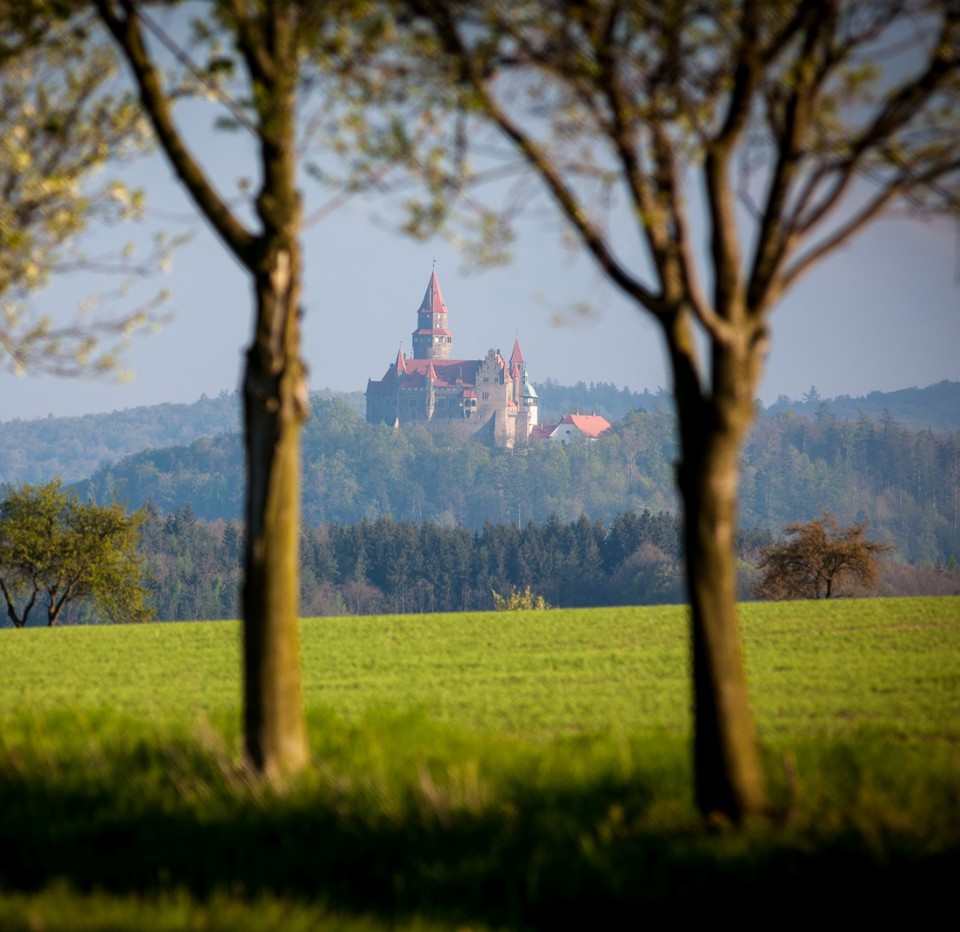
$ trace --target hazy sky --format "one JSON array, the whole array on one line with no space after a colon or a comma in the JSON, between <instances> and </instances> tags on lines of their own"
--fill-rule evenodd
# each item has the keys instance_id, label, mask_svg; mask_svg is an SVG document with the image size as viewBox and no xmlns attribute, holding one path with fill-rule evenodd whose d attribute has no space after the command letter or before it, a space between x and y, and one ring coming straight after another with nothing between
<instances>
[{"instance_id":1,"label":"hazy sky","mask_svg":"<svg viewBox=\"0 0 960 932\"><path fill-rule=\"evenodd\" d=\"M444 242L417 243L393 233L375 219L378 205L357 199L336 211L305 233L305 352L313 389L365 390L368 378L380 379L402 344L408 354L417 313L434 261L454 334L454 357L478 358L493 346L508 352L518 335L532 380L610 382L638 390L670 387L658 333L647 319L607 286L586 255L564 248L557 229L541 223L523 229L512 265L471 273L455 249ZM796 398L814 386L825 397L928 385L943 379L960 380L960 235L950 224L882 221L808 275L774 313L772 349L759 397L768 404L782 394ZM173 319L159 334L138 337L124 359L136 375L128 384L0 374L0 419L70 415L170 402L189 402L238 387L241 357L252 327L250 288L244 275L209 231L195 218L160 156L141 161L131 177L145 186L151 208L149 219L175 233L193 229L193 239L174 256L173 270L165 280L148 283L146 289L170 288ZM37 299L40 308L69 317L84 296L116 287L117 281L65 276ZM216 137L218 181L226 188L243 173L242 139L228 135ZM133 231L97 231L90 248L119 242ZM584 301L597 308L594 316L579 318L573 308ZM152 291L139 290L125 299L129 304ZM309 201L316 198L305 181Z\"/></svg>"}]
</instances>

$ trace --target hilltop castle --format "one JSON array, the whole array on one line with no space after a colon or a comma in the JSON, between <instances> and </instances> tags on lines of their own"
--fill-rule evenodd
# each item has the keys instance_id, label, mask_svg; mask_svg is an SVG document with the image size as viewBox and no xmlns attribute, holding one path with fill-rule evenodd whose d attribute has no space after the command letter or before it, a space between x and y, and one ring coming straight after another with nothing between
<instances>
[{"instance_id":1,"label":"hilltop castle","mask_svg":"<svg viewBox=\"0 0 960 932\"><path fill-rule=\"evenodd\" d=\"M434 270L417 313L417 326L412 335L413 357L405 357L401 348L381 381L369 380L366 392L366 419L371 423L383 422L399 427L414 423L423 425L443 440L482 439L497 446L510 448L526 443L538 423L539 403L536 392L527 380L526 365L517 340L508 362L499 351L491 348L483 359L451 359L453 338L437 277Z\"/></svg>"}]
</instances>

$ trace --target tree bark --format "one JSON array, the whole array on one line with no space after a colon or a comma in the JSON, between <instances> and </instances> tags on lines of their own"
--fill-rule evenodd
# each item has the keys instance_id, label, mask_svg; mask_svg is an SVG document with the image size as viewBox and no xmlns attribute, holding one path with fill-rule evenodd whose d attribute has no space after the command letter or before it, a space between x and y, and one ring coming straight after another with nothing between
<instances>
[{"instance_id":1,"label":"tree bark","mask_svg":"<svg viewBox=\"0 0 960 932\"><path fill-rule=\"evenodd\" d=\"M767 802L742 654L737 598L736 555L739 449L752 417L751 392L740 387L733 394L725 390L723 378L706 397L697 385L678 377L676 395L681 446L677 480L683 502L688 590L690 599L693 669L695 789L698 808L707 816L718 813L739 822L765 810ZM714 346L715 355L725 351Z\"/></svg>"},{"instance_id":2,"label":"tree bark","mask_svg":"<svg viewBox=\"0 0 960 932\"><path fill-rule=\"evenodd\" d=\"M306 369L300 357L301 203L296 186L296 116L295 73L283 66L285 55L295 54L292 32L281 14L271 35L275 44L271 51L276 68L260 84L260 151L263 179L256 206L262 229L249 263L255 282L256 318L253 341L247 353L244 383L244 404L247 480L245 572L242 599L244 627L244 714L247 756L254 767L270 779L299 771L309 756L302 702L299 618L299 567L301 428L307 412Z\"/></svg>"},{"instance_id":3,"label":"tree bark","mask_svg":"<svg viewBox=\"0 0 960 932\"><path fill-rule=\"evenodd\" d=\"M8 616L16 628L24 628L27 623L29 615L35 603L38 589L34 588L28 601L24 608L22 614L18 615L12 596L7 587L4 581L0 578L0 587L6 603Z\"/></svg>"},{"instance_id":4,"label":"tree bark","mask_svg":"<svg viewBox=\"0 0 960 932\"><path fill-rule=\"evenodd\" d=\"M307 761L308 747L302 707L299 618L300 430L305 414L304 369L299 357L299 327L293 299L298 287L275 266L274 273L257 283L258 320L271 326L258 326L256 339L248 351L244 386L245 444L247 475L245 574L242 596L244 643L244 717L247 755L253 767L273 779L299 770ZM268 337L279 330L283 333L279 346ZM280 258L280 268L290 261Z\"/></svg>"}]
</instances>

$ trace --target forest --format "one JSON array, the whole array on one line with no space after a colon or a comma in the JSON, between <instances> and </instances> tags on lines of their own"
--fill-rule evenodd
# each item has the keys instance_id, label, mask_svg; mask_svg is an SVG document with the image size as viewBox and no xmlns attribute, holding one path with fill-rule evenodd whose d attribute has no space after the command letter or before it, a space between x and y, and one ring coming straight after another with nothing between
<instances>
[{"instance_id":1,"label":"forest","mask_svg":"<svg viewBox=\"0 0 960 932\"><path fill-rule=\"evenodd\" d=\"M666 604L683 602L682 540L674 513L645 511L618 514L609 525L582 516L565 524L555 514L542 524L485 523L479 530L381 517L345 525L304 526L301 535L300 611L304 617L473 611L495 608L495 594L504 596L530 588L554 607ZM244 529L238 519L203 521L187 505L166 516L149 504L140 545L151 603L159 620L199 620L237 617ZM878 595L952 594L960 588L960 570L953 561L949 566L911 566L895 559L882 561ZM761 550L775 539L769 531L754 529L740 533L740 598L751 599ZM62 624L97 623L101 618L90 603L79 602L64 609Z\"/></svg>"},{"instance_id":2,"label":"forest","mask_svg":"<svg viewBox=\"0 0 960 932\"><path fill-rule=\"evenodd\" d=\"M673 514L644 512L619 515L609 528L584 516L566 525L554 516L543 525L487 524L478 531L426 522L396 522L389 518L303 528L301 536L301 614L305 616L392 613L454 612L493 608L493 593L505 594L532 585L551 605L582 606L679 602L683 598L678 529ZM186 620L236 617L244 529L238 520L203 522L187 506L166 517L149 508L141 545L154 606L160 620ZM64 621L94 620L88 609L80 608Z\"/></svg>"},{"instance_id":3,"label":"forest","mask_svg":"<svg viewBox=\"0 0 960 932\"><path fill-rule=\"evenodd\" d=\"M493 592L503 595L529 586L554 606L665 603L684 598L673 469L676 455L675 420L663 394L638 393L603 383L565 387L547 380L540 395L548 418L568 409L597 411L613 421L613 429L594 442L538 443L510 452L477 444L444 449L421 427L401 432L364 422L356 398L316 393L304 435L301 612L306 615L473 610L493 607ZM749 598L758 552L792 522L807 521L828 510L844 524L867 522L872 537L894 546L882 573L881 594L946 594L960 587L960 431L910 427L888 410L880 416L842 417L813 389L799 402L760 409L743 455L741 513L741 598ZM237 396L224 394L189 406L162 406L103 416L22 422L44 440L18 445L23 468L43 471L78 452L81 439L100 452L146 445L152 448L106 463L72 487L82 500L115 501L147 511L140 548L149 573L151 600L161 620L236 617L243 547L241 512L243 473L239 437L227 431L237 415ZM940 420L954 393L952 383L887 395L915 421ZM62 622L96 621L91 605L77 604ZM173 447L176 437L196 439Z\"/></svg>"},{"instance_id":4,"label":"forest","mask_svg":"<svg viewBox=\"0 0 960 932\"><path fill-rule=\"evenodd\" d=\"M316 398L304 434L303 517L306 526L345 525L382 518L478 531L488 522L518 525L543 524L555 514L561 522L574 522L582 515L609 526L619 513L676 511L673 470L676 456L675 418L665 406L630 412L595 443L535 444L510 452L473 443L456 449L436 446L427 430L417 427L402 432L365 423L343 400ZM788 409L773 415L759 412L743 454L740 526L778 533L787 523L809 520L827 509L843 523L867 522L875 535L893 544L900 559L912 564L943 564L960 558L960 431L937 432L905 426L889 415L877 420L863 414L853 421L835 418L828 403L822 401L813 417ZM80 496L107 502L114 497L135 509L150 502L160 514L169 515L188 504L198 519L231 521L240 517L243 483L239 438L223 434L181 447L145 451L102 468L76 486Z\"/></svg>"}]
</instances>

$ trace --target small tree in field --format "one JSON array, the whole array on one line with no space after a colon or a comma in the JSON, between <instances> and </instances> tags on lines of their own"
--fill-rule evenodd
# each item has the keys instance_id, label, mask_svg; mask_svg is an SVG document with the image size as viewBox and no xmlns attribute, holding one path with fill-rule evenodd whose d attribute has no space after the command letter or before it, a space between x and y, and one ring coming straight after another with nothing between
<instances>
[{"instance_id":1,"label":"small tree in field","mask_svg":"<svg viewBox=\"0 0 960 932\"><path fill-rule=\"evenodd\" d=\"M786 538L762 550L759 567L763 573L753 592L757 597L771 600L831 598L875 589L877 583L878 557L891 549L888 543L866 540L867 525L861 523L842 528L831 514L824 512L822 517L806 523L794 523L785 528Z\"/></svg>"},{"instance_id":2,"label":"small tree in field","mask_svg":"<svg viewBox=\"0 0 960 932\"><path fill-rule=\"evenodd\" d=\"M0 590L5 598L8 619L18 628L25 627L38 601L45 611L48 626L56 626L69 602L89 600L114 621L148 621L153 614L146 604L142 561L137 552L139 529L146 516L139 511L129 516L120 505L81 504L62 489L59 480L36 487L26 485L10 492L0 505Z\"/></svg>"}]
</instances>

